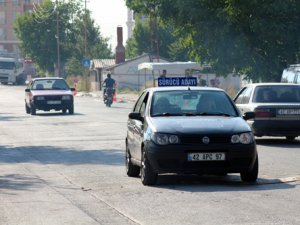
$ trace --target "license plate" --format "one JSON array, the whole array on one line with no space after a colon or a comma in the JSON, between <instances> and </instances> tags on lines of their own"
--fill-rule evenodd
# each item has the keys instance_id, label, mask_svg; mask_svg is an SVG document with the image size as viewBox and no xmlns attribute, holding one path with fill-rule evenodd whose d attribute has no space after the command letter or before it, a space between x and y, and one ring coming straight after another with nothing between
<instances>
[{"instance_id":1,"label":"license plate","mask_svg":"<svg viewBox=\"0 0 300 225\"><path fill-rule=\"evenodd\" d=\"M277 114L280 115L300 115L300 109L278 109Z\"/></svg>"},{"instance_id":2,"label":"license plate","mask_svg":"<svg viewBox=\"0 0 300 225\"><path fill-rule=\"evenodd\" d=\"M58 105L56 104L61 104L61 101L47 101L47 104Z\"/></svg>"},{"instance_id":3,"label":"license plate","mask_svg":"<svg viewBox=\"0 0 300 225\"><path fill-rule=\"evenodd\" d=\"M189 153L188 156L188 161L224 161L225 159L225 153L221 152L217 152L219 153Z\"/></svg>"}]
</instances>

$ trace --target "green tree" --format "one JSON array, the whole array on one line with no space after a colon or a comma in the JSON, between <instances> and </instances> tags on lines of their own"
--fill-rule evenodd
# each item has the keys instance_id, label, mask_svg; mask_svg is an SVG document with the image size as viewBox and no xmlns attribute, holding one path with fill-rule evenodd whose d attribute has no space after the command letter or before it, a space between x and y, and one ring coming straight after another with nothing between
<instances>
[{"instance_id":1,"label":"green tree","mask_svg":"<svg viewBox=\"0 0 300 225\"><path fill-rule=\"evenodd\" d=\"M127 5L138 13L150 14L154 13L167 23L175 26L177 33L180 33L181 43L185 46L189 46L190 52L197 61L205 63L210 63L218 74L223 75L233 71L240 74L246 74L248 78L257 81L279 81L283 69L289 64L297 62L299 57L300 25L300 2L296 0L283 1L279 0L267 0L263 1L257 0L240 1L236 0L188 0L184 1L178 0L127 0Z\"/></svg>"},{"instance_id":2,"label":"green tree","mask_svg":"<svg viewBox=\"0 0 300 225\"><path fill-rule=\"evenodd\" d=\"M75 36L76 41L73 45L73 47L75 43L76 53L72 55L75 57L79 57L84 56L90 58L112 58L112 52L111 48L108 43L108 38L104 38L101 34L100 29L95 23L95 21L91 18L91 14L89 10L85 11L79 11L73 23L74 25L74 32L81 35ZM81 57L77 59L82 59Z\"/></svg>"},{"instance_id":3,"label":"green tree","mask_svg":"<svg viewBox=\"0 0 300 225\"><path fill-rule=\"evenodd\" d=\"M133 37L128 40L126 44L126 55L129 59L140 55L144 53L150 53L156 56L159 52L159 55L165 58L173 60L185 60L188 58L187 51L185 51L185 47L178 42L176 40L173 27L163 23L161 20L157 19L157 24L153 17L150 23L150 18L146 19L142 21L137 18L135 27L133 33ZM158 40L158 53L157 51L156 41ZM156 37L156 29L157 31L157 40ZM151 42L151 37L152 39L152 45ZM151 22L152 26L150 27Z\"/></svg>"},{"instance_id":4,"label":"green tree","mask_svg":"<svg viewBox=\"0 0 300 225\"><path fill-rule=\"evenodd\" d=\"M60 50L59 52L61 65L72 62L76 59L81 64L81 60L83 57L89 57L93 56L97 57L101 56L109 57L112 55L111 50L108 45L108 40L102 37L99 29L91 18L89 10L85 15L85 12L79 1L59 1L58 7L51 0L46 0L40 6L36 6L32 13L27 13L18 17L15 23L15 31L18 37L22 42L20 47L24 55L32 58L38 65L41 69L53 73L54 67L58 60L57 41L57 22L56 17L58 11L59 19L59 44ZM84 24L86 24L87 36L88 55L85 56L85 46L84 48L85 33Z\"/></svg>"}]
</instances>

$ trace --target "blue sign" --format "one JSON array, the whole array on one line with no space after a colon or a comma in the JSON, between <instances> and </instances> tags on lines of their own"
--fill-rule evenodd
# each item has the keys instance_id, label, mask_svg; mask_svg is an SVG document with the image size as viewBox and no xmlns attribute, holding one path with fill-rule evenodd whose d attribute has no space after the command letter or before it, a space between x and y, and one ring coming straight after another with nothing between
<instances>
[{"instance_id":1,"label":"blue sign","mask_svg":"<svg viewBox=\"0 0 300 225\"><path fill-rule=\"evenodd\" d=\"M195 77L162 77L158 78L158 85L159 87L168 86L197 86L197 78Z\"/></svg>"},{"instance_id":2,"label":"blue sign","mask_svg":"<svg viewBox=\"0 0 300 225\"><path fill-rule=\"evenodd\" d=\"M90 59L84 58L82 61L83 67L88 68L90 67Z\"/></svg>"}]
</instances>

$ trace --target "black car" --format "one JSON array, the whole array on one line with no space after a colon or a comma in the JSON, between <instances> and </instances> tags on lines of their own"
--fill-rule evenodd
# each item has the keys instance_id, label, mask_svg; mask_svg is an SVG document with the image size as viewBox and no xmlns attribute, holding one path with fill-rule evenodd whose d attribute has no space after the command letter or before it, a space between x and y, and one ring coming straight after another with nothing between
<instances>
[{"instance_id":1,"label":"black car","mask_svg":"<svg viewBox=\"0 0 300 225\"><path fill-rule=\"evenodd\" d=\"M247 121L252 129L255 136L285 136L288 140L292 140L300 135L300 85L295 84L277 83L256 83L247 85L239 91L234 100L241 112L254 112L256 116L254 119Z\"/></svg>"},{"instance_id":2,"label":"black car","mask_svg":"<svg viewBox=\"0 0 300 225\"><path fill-rule=\"evenodd\" d=\"M258 158L255 140L250 127L245 120L249 119L254 117L254 113L247 113L242 117L232 100L223 90L215 88L193 87L159 87L145 90L138 99L132 111L129 115L127 126L126 149L126 167L127 175L133 177L141 175L141 180L144 185L152 185L156 183L158 174L169 173L215 174L240 173L242 181L252 182L256 181L258 174Z\"/></svg>"},{"instance_id":3,"label":"black car","mask_svg":"<svg viewBox=\"0 0 300 225\"><path fill-rule=\"evenodd\" d=\"M68 110L69 114L74 114L74 101L73 94L74 88L70 88L66 82L63 78L51 77L44 78L36 78L29 82L28 86L25 90L25 109L27 114L35 115L37 110L49 111L51 110L60 111L61 109L64 114Z\"/></svg>"}]
</instances>

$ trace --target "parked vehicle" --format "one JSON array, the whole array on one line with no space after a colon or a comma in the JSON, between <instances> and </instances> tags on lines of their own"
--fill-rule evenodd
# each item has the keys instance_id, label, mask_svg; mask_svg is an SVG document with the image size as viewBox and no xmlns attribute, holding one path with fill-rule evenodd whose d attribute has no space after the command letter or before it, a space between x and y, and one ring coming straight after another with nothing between
<instances>
[{"instance_id":1,"label":"parked vehicle","mask_svg":"<svg viewBox=\"0 0 300 225\"><path fill-rule=\"evenodd\" d=\"M273 83L257 83L255 84L249 84L240 90L234 99L234 101L242 113L251 111L255 113L256 117L252 120L247 120L252 129L255 136L285 136L288 140L292 140L300 135L300 85L295 84Z\"/></svg>"},{"instance_id":2,"label":"parked vehicle","mask_svg":"<svg viewBox=\"0 0 300 225\"><path fill-rule=\"evenodd\" d=\"M152 185L156 183L158 174L169 173L214 174L240 173L242 181L247 182L252 182L256 181L258 174L258 158L255 140L250 127L245 121L246 120L254 117L254 113L247 113L242 117L235 105L228 95L222 90L217 88L201 87L159 87L147 89L141 94L129 116L127 124L126 149L126 171L128 176L133 177L137 177L141 173L141 180L144 185Z\"/></svg>"},{"instance_id":3,"label":"parked vehicle","mask_svg":"<svg viewBox=\"0 0 300 225\"><path fill-rule=\"evenodd\" d=\"M283 70L281 81L283 83L293 83L300 84L300 64L294 64L296 65L291 65L287 68Z\"/></svg>"},{"instance_id":4,"label":"parked vehicle","mask_svg":"<svg viewBox=\"0 0 300 225\"><path fill-rule=\"evenodd\" d=\"M16 84L23 84L25 83L25 79L24 77L22 63L19 62L18 59L14 58L5 57L1 57L0 60L0 82L3 84L9 84L7 83Z\"/></svg>"},{"instance_id":5,"label":"parked vehicle","mask_svg":"<svg viewBox=\"0 0 300 225\"><path fill-rule=\"evenodd\" d=\"M114 88L106 88L104 96L104 102L107 107L111 107L112 103L113 103L113 99L115 90Z\"/></svg>"},{"instance_id":6,"label":"parked vehicle","mask_svg":"<svg viewBox=\"0 0 300 225\"><path fill-rule=\"evenodd\" d=\"M64 114L68 110L69 114L74 114L74 103L73 94L74 88L70 88L66 82L63 78L47 77L45 78L36 78L30 81L27 88L25 90L25 109L27 114L35 115L37 110L49 111L52 110L58 111L61 110Z\"/></svg>"}]
</instances>

